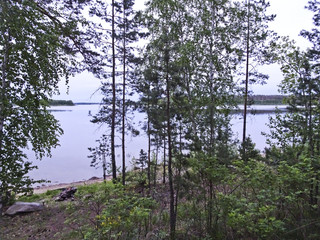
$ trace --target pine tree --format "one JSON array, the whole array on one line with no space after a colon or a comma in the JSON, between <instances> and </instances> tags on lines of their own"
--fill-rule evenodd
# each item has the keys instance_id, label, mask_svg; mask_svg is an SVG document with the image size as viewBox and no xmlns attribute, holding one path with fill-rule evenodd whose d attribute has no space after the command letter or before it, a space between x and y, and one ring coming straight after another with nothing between
<instances>
[{"instance_id":1,"label":"pine tree","mask_svg":"<svg viewBox=\"0 0 320 240\"><path fill-rule=\"evenodd\" d=\"M249 84L260 82L263 84L268 78L268 76L264 74L260 73L255 69L258 64L263 64L268 62L266 61L268 54L268 46L269 42L272 42L274 35L271 31L268 30L268 26L267 24L275 18L275 15L267 15L266 11L270 4L264 0L246 0L243 4L243 9L238 9L243 12L239 14L244 17L239 20L244 23L244 27L240 26L241 27L240 31L243 31L243 45L246 47L241 50L244 54L245 67L244 94L243 126L242 143L243 148L241 152L242 152L242 158L246 160L247 159L246 152L246 148L245 143L249 141L246 140L247 112L247 108L249 103L248 99L249 97ZM250 69L250 65L253 65L249 62L254 62L255 66Z\"/></svg>"},{"instance_id":2,"label":"pine tree","mask_svg":"<svg viewBox=\"0 0 320 240\"><path fill-rule=\"evenodd\" d=\"M130 102L126 98L128 94L128 89L134 76L132 69L133 65L139 60L134 55L134 49L132 45L138 38L138 15L133 10L134 1L130 0L117 1L113 0L111 5L99 1L91 5L90 14L98 17L103 20L103 24L96 24L96 44L101 53L102 58L99 64L101 68L97 70L95 75L103 80L101 90L104 96L102 103L102 107L98 115L95 116L92 122L101 124L106 123L109 128L108 133L110 136L110 153L113 179L116 180L117 176L117 170L115 154L116 148L116 133L120 129L122 137L121 143L122 147L122 183L125 184L126 167L125 152L125 142L126 128L134 130L127 121L126 113ZM120 87L120 78L122 75L122 83Z\"/></svg>"}]
</instances>

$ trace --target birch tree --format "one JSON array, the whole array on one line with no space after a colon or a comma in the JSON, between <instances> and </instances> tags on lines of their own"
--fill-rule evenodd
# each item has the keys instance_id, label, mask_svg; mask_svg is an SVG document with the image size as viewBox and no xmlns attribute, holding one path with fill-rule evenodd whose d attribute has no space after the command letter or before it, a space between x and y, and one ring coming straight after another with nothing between
<instances>
[{"instance_id":1,"label":"birch tree","mask_svg":"<svg viewBox=\"0 0 320 240\"><path fill-rule=\"evenodd\" d=\"M37 159L51 155L51 148L59 145L58 138L63 132L58 122L48 111L46 104L49 98L58 92L58 83L61 78L68 78L77 65L72 56L80 49L82 44L78 40L78 22L71 19L73 15L68 10L69 5L62 2L54 1L66 11L61 13L56 5L41 1L23 1L2 0L0 4L0 60L1 74L0 107L0 194L6 204L11 193L27 192L35 181L27 176L28 172L36 167L26 157L24 150L29 147L34 151ZM63 15L67 13L71 15Z\"/></svg>"}]
</instances>

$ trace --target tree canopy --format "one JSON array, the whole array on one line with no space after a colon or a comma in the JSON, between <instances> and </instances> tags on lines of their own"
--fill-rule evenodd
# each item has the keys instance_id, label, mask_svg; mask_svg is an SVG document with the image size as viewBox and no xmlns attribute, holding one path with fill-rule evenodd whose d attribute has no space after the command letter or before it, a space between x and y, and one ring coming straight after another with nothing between
<instances>
[{"instance_id":1,"label":"tree canopy","mask_svg":"<svg viewBox=\"0 0 320 240\"><path fill-rule=\"evenodd\" d=\"M23 150L30 147L39 159L51 153L51 148L58 146L58 138L63 132L57 120L48 112L46 103L52 95L58 92L58 82L63 78L67 79L76 67L76 62L74 57L75 46L78 36L78 19L72 19L72 15L68 15L67 7L62 1L58 7L53 1L17 1L5 0L0 2L0 55L1 77L0 102L0 157L1 161L0 174L0 192L2 197L6 199L9 192L13 191L17 193L27 191L33 182L26 174L35 167L27 160ZM59 7L67 8L62 15ZM59 4L59 0L54 2Z\"/></svg>"}]
</instances>

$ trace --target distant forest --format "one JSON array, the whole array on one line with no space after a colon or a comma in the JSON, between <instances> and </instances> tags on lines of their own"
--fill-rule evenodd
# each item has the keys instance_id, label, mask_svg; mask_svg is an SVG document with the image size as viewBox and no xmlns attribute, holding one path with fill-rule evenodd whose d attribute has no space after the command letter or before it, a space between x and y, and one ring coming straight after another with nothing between
<instances>
[{"instance_id":1,"label":"distant forest","mask_svg":"<svg viewBox=\"0 0 320 240\"><path fill-rule=\"evenodd\" d=\"M285 103L284 99L288 96L282 95L254 95L249 97L249 104L254 105L252 104L259 105L284 105ZM243 99L239 97L237 100L238 105L239 104L243 104Z\"/></svg>"},{"instance_id":2,"label":"distant forest","mask_svg":"<svg viewBox=\"0 0 320 240\"><path fill-rule=\"evenodd\" d=\"M48 105L51 106L73 106L75 105L72 100L52 100L52 99L48 101Z\"/></svg>"}]
</instances>

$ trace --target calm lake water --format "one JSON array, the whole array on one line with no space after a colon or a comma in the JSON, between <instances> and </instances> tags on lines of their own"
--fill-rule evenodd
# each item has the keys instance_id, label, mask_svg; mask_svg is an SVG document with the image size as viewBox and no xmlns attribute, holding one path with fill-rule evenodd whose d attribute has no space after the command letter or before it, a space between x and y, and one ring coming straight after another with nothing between
<instances>
[{"instance_id":1,"label":"calm lake water","mask_svg":"<svg viewBox=\"0 0 320 240\"><path fill-rule=\"evenodd\" d=\"M93 116L98 110L100 105L78 105L74 106L62 106L52 107L52 113L60 122L61 126L64 130L64 134L60 138L60 146L52 150L52 158L45 158L41 161L35 160L34 154L30 151L27 151L28 158L39 168L33 171L28 175L35 179L43 179L50 180L51 184L60 183L66 183L75 181L86 180L94 176L102 177L102 169L96 169L90 166L91 159L87 157L90 153L87 148L96 146L96 140L100 138L105 129L104 125L100 128L97 124L93 124L89 121L93 118L89 116L89 111ZM269 132L267 125L269 115L274 115L274 113L265 113L263 114L249 115L247 119L247 132L256 144L257 149L263 150L265 146L265 137L261 135L261 132ZM146 149L147 145L147 140L145 132L141 131L139 137L133 137L127 136L127 164L130 164L131 159L139 156L140 149ZM242 138L242 128L243 120L241 114L235 114L232 121L235 137ZM121 150L119 147L116 151L116 155L118 166L121 166ZM255 109L272 109L276 106L251 106ZM138 118L143 119L143 115L139 114Z\"/></svg>"}]
</instances>

